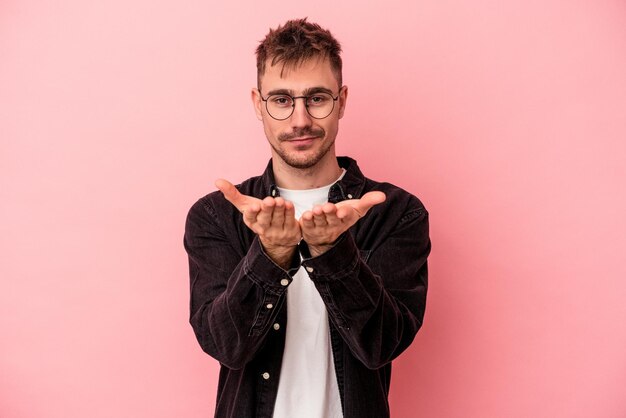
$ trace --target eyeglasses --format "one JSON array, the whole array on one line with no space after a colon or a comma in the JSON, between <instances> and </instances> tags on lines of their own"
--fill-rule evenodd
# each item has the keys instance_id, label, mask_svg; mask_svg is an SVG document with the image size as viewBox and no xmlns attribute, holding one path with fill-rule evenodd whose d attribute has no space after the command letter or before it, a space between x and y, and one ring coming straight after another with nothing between
<instances>
[{"instance_id":1,"label":"eyeglasses","mask_svg":"<svg viewBox=\"0 0 626 418\"><path fill-rule=\"evenodd\" d=\"M292 115L295 109L295 101L300 98L304 99L305 107L308 113L312 118L319 119L323 119L329 116L334 109L335 102L338 100L339 96L335 97L328 93L324 92L319 92L306 96L291 96L287 94L272 94L264 99L261 94L261 100L265 102L266 108L269 115L276 120L286 120Z\"/></svg>"}]
</instances>

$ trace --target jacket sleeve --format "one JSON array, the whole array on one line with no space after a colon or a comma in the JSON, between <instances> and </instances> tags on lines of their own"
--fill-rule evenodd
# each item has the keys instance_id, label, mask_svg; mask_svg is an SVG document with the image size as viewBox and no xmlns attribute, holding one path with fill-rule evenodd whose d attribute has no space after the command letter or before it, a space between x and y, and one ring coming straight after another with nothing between
<instances>
[{"instance_id":1,"label":"jacket sleeve","mask_svg":"<svg viewBox=\"0 0 626 418\"><path fill-rule=\"evenodd\" d=\"M284 301L286 288L297 268L286 271L274 263L265 253L256 236L246 252L233 228L225 228L227 216L219 217L206 198L198 201L189 211L185 225L184 246L188 254L190 279L190 322L200 345L204 351L229 368L240 369L253 358L262 344L271 324Z\"/></svg>"},{"instance_id":2,"label":"jacket sleeve","mask_svg":"<svg viewBox=\"0 0 626 418\"><path fill-rule=\"evenodd\" d=\"M427 257L430 252L428 213L423 207L414 207L402 215L395 227L370 254L366 263L350 232L344 233L330 250L317 257L304 259L303 263L327 307L329 316L354 356L370 369L377 369L390 362L409 346L422 324L425 307L427 288Z\"/></svg>"}]
</instances>

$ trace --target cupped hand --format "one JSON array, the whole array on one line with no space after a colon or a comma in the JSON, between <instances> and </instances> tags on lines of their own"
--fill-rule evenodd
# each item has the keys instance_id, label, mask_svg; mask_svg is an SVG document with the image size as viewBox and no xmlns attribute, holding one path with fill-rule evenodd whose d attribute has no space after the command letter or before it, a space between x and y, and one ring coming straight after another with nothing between
<instances>
[{"instance_id":1,"label":"cupped hand","mask_svg":"<svg viewBox=\"0 0 626 418\"><path fill-rule=\"evenodd\" d=\"M226 180L218 179L215 183L216 187L223 193L224 197L238 209L243 215L243 221L253 232L257 234L267 254L278 264L283 267L287 267L302 236L300 225L295 218L295 209L292 203L280 197L267 197L262 200L257 198L240 193L234 185Z\"/></svg>"},{"instance_id":2,"label":"cupped hand","mask_svg":"<svg viewBox=\"0 0 626 418\"><path fill-rule=\"evenodd\" d=\"M315 206L312 210L304 212L299 222L302 233L302 237L309 247L312 256L316 256L322 254L332 246L339 236L350 228L374 206L385 201L386 197L383 192L373 191L365 194L359 199L352 199L343 201L336 204L330 203Z\"/></svg>"}]
</instances>

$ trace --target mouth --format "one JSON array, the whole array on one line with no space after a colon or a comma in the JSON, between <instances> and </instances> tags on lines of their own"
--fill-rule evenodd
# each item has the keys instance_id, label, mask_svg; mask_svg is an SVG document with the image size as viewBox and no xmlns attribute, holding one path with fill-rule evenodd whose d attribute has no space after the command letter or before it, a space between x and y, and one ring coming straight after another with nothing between
<instances>
[{"instance_id":1,"label":"mouth","mask_svg":"<svg viewBox=\"0 0 626 418\"><path fill-rule=\"evenodd\" d=\"M304 136L302 137L298 137L289 139L289 141L293 142L304 141L313 140L317 138L316 136Z\"/></svg>"},{"instance_id":2,"label":"mouth","mask_svg":"<svg viewBox=\"0 0 626 418\"><path fill-rule=\"evenodd\" d=\"M294 129L292 132L279 135L277 139L286 146L292 147L298 150L304 150L314 146L317 140L323 141L325 137L325 132L322 128L317 129L302 128L300 129Z\"/></svg>"},{"instance_id":3,"label":"mouth","mask_svg":"<svg viewBox=\"0 0 626 418\"><path fill-rule=\"evenodd\" d=\"M312 142L318 138L319 137L313 136L305 136L303 137L298 137L289 139L285 141L293 144L299 146L310 145L308 144L314 143Z\"/></svg>"}]
</instances>

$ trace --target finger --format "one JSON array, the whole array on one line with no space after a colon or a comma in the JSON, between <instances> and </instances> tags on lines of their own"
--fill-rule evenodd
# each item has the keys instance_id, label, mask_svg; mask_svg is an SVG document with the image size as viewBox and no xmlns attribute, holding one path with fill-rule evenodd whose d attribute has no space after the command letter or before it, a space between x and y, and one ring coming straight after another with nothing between
<instances>
[{"instance_id":1,"label":"finger","mask_svg":"<svg viewBox=\"0 0 626 418\"><path fill-rule=\"evenodd\" d=\"M307 211L303 213L301 218L300 221L302 227L308 229L313 229L315 226L313 219L313 212L311 211Z\"/></svg>"},{"instance_id":2,"label":"finger","mask_svg":"<svg viewBox=\"0 0 626 418\"><path fill-rule=\"evenodd\" d=\"M285 216L285 202L283 198L279 197L275 199L275 205L272 216L271 220L271 224L277 227L284 228Z\"/></svg>"},{"instance_id":3,"label":"finger","mask_svg":"<svg viewBox=\"0 0 626 418\"><path fill-rule=\"evenodd\" d=\"M387 196L382 192L378 191L372 191L374 192L369 192L364 195L359 199L354 202L356 205L355 209L358 211L361 217L365 215L372 207L385 201Z\"/></svg>"},{"instance_id":4,"label":"finger","mask_svg":"<svg viewBox=\"0 0 626 418\"><path fill-rule=\"evenodd\" d=\"M289 201L285 201L285 222L288 223L293 223L296 221L295 216L295 208L293 203Z\"/></svg>"},{"instance_id":5,"label":"finger","mask_svg":"<svg viewBox=\"0 0 626 418\"><path fill-rule=\"evenodd\" d=\"M341 224L343 222L337 216L337 206L331 203L326 203L322 208L324 213L326 217L326 220L329 226L337 226Z\"/></svg>"},{"instance_id":6,"label":"finger","mask_svg":"<svg viewBox=\"0 0 626 418\"><path fill-rule=\"evenodd\" d=\"M315 205L312 209L313 214L318 216L323 214L323 206L319 205Z\"/></svg>"},{"instance_id":7,"label":"finger","mask_svg":"<svg viewBox=\"0 0 626 418\"><path fill-rule=\"evenodd\" d=\"M297 222L295 218L295 208L292 202L288 201L285 201L285 215L284 213L285 221L285 228L288 229L293 228Z\"/></svg>"},{"instance_id":8,"label":"finger","mask_svg":"<svg viewBox=\"0 0 626 418\"><path fill-rule=\"evenodd\" d=\"M386 200L386 196L384 192L378 191L373 191L367 193L361 197L360 201L366 201L372 206L383 202Z\"/></svg>"},{"instance_id":9,"label":"finger","mask_svg":"<svg viewBox=\"0 0 626 418\"><path fill-rule=\"evenodd\" d=\"M323 211L322 206L318 205L317 205L312 209L313 215L313 221L316 227L325 227L329 224L327 223L325 214Z\"/></svg>"},{"instance_id":10,"label":"finger","mask_svg":"<svg viewBox=\"0 0 626 418\"><path fill-rule=\"evenodd\" d=\"M230 202L242 212L243 210L242 206L245 202L245 196L241 194L233 184L228 181L224 179L219 179L215 181L215 185L222 193L226 199Z\"/></svg>"},{"instance_id":11,"label":"finger","mask_svg":"<svg viewBox=\"0 0 626 418\"><path fill-rule=\"evenodd\" d=\"M318 227L327 227L328 225L325 215L314 215L313 220L315 226Z\"/></svg>"},{"instance_id":12,"label":"finger","mask_svg":"<svg viewBox=\"0 0 626 418\"><path fill-rule=\"evenodd\" d=\"M274 198L270 197L267 197L261 201L261 210L257 217L257 221L261 224L266 227L270 225L273 211L274 210L275 202Z\"/></svg>"},{"instance_id":13,"label":"finger","mask_svg":"<svg viewBox=\"0 0 626 418\"><path fill-rule=\"evenodd\" d=\"M257 217L261 209L260 205L257 203L253 203L243 212L244 222L249 226L257 222Z\"/></svg>"},{"instance_id":14,"label":"finger","mask_svg":"<svg viewBox=\"0 0 626 418\"><path fill-rule=\"evenodd\" d=\"M339 218L343 219L350 215L354 211L359 218L364 216L375 205L383 202L387 198L383 192L375 191L373 192L368 192L359 199L347 200L339 203L338 216Z\"/></svg>"},{"instance_id":15,"label":"finger","mask_svg":"<svg viewBox=\"0 0 626 418\"><path fill-rule=\"evenodd\" d=\"M336 205L332 203L328 202L321 207L322 211L327 215L332 214L336 214L337 209L337 205Z\"/></svg>"},{"instance_id":16,"label":"finger","mask_svg":"<svg viewBox=\"0 0 626 418\"><path fill-rule=\"evenodd\" d=\"M358 220L361 216L359 212L351 205L343 205L337 208L336 215L341 223L345 223L352 224Z\"/></svg>"}]
</instances>

